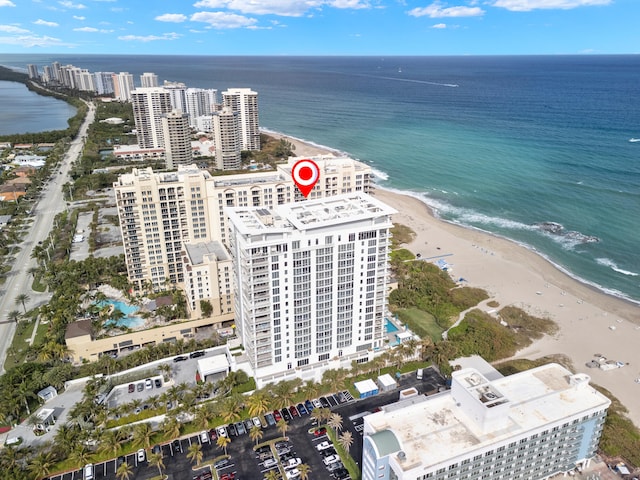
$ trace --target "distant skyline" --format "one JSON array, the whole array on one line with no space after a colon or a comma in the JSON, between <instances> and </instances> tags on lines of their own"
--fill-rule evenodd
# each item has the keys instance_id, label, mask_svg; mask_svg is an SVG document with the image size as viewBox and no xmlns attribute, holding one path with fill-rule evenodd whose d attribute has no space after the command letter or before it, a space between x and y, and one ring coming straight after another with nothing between
<instances>
[{"instance_id":1,"label":"distant skyline","mask_svg":"<svg viewBox=\"0 0 640 480\"><path fill-rule=\"evenodd\" d=\"M491 55L514 54L619 54L640 52L640 0L431 0L204 0L194 1L104 0L0 0L0 53L256 55Z\"/></svg>"}]
</instances>

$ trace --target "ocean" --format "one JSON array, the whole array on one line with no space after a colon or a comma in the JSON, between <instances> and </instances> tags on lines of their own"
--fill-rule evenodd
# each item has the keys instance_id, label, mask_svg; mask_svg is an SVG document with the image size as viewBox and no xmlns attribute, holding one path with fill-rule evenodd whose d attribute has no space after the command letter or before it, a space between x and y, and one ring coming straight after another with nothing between
<instances>
[{"instance_id":1,"label":"ocean","mask_svg":"<svg viewBox=\"0 0 640 480\"><path fill-rule=\"evenodd\" d=\"M181 81L190 86L223 89L248 86L259 93L261 127L336 149L371 165L378 174L378 186L414 195L432 207L441 219L507 237L534 250L572 276L614 295L640 303L640 142L640 110L640 55L612 56L392 57L253 57L42 55L0 55L0 64L25 69L28 62L43 65L56 61L96 71L156 72L161 80Z\"/></svg>"}]
</instances>

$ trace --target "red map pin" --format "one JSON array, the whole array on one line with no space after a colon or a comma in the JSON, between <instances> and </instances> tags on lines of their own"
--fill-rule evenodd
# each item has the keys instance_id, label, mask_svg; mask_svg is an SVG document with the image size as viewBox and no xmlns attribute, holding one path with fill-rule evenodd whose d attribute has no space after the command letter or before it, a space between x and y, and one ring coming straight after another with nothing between
<instances>
[{"instance_id":1,"label":"red map pin","mask_svg":"<svg viewBox=\"0 0 640 480\"><path fill-rule=\"evenodd\" d=\"M292 169L292 178L297 187L303 195L306 198L314 187L319 178L320 170L317 164L313 161L309 159L302 159L295 163Z\"/></svg>"}]
</instances>

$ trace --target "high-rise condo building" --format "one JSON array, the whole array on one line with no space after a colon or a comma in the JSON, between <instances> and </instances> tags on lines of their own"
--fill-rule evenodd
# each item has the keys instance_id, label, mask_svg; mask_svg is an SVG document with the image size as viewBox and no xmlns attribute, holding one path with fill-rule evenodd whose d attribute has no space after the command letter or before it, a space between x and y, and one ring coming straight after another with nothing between
<instances>
[{"instance_id":1,"label":"high-rise condo building","mask_svg":"<svg viewBox=\"0 0 640 480\"><path fill-rule=\"evenodd\" d=\"M365 193L353 193L271 207L239 207L227 209L231 233L229 244L234 266L236 327L259 387L274 381L295 377L320 380L323 371L330 367L330 360L337 360L349 368L353 361L368 361L371 352L383 346L385 337L384 320L388 290L391 217L395 210Z\"/></svg>"},{"instance_id":2,"label":"high-rise condo building","mask_svg":"<svg viewBox=\"0 0 640 480\"><path fill-rule=\"evenodd\" d=\"M260 150L260 138L258 108L258 94L248 88L232 88L222 93L223 99L223 105L229 107L240 115L241 137L243 150Z\"/></svg>"},{"instance_id":3,"label":"high-rise condo building","mask_svg":"<svg viewBox=\"0 0 640 480\"><path fill-rule=\"evenodd\" d=\"M176 169L178 165L188 165L192 163L193 159L191 141L191 132L188 120L188 115L178 110L174 110L169 113L163 115L161 119L162 125L166 168L170 170Z\"/></svg>"},{"instance_id":4,"label":"high-rise condo building","mask_svg":"<svg viewBox=\"0 0 640 480\"><path fill-rule=\"evenodd\" d=\"M595 455L610 401L589 385L589 375L574 374L558 364L548 364L533 369L490 381L475 368L467 368L453 372L451 390L429 397L414 397L384 407L382 411L364 416L362 480L463 480L539 480L587 466L590 459Z\"/></svg>"},{"instance_id":5,"label":"high-rise condo building","mask_svg":"<svg viewBox=\"0 0 640 480\"><path fill-rule=\"evenodd\" d=\"M149 148L163 148L164 144L162 122L162 116L172 111L169 93L163 88L157 87L155 88L140 88L135 90L131 93L131 97L139 147L144 149Z\"/></svg>"},{"instance_id":6,"label":"high-rise condo building","mask_svg":"<svg viewBox=\"0 0 640 480\"><path fill-rule=\"evenodd\" d=\"M154 173L151 168L133 169L131 173L120 175L114 186L125 251L129 280L137 290L146 287L163 288L167 282L180 283L184 281L182 259L179 254L183 243L196 243L218 241L226 245L228 241L228 221L224 211L226 207L263 206L269 208L282 204L305 199L297 193L289 172L298 158L291 158L287 164L278 166L277 171L255 172L243 174L215 176L194 166L179 165L176 173ZM373 188L371 167L352 159L329 157L313 157L321 170L321 176L309 198L321 198L339 193L368 192Z\"/></svg>"},{"instance_id":7,"label":"high-rise condo building","mask_svg":"<svg viewBox=\"0 0 640 480\"><path fill-rule=\"evenodd\" d=\"M131 98L132 93L135 88L134 86L133 75L126 72L121 72L117 74L112 75L114 91L115 99L123 102L127 102L131 101L132 97Z\"/></svg>"},{"instance_id":8,"label":"high-rise condo building","mask_svg":"<svg viewBox=\"0 0 640 480\"><path fill-rule=\"evenodd\" d=\"M158 76L154 73L144 72L140 77L141 87L144 88L148 88L157 87L159 86L158 81Z\"/></svg>"},{"instance_id":9,"label":"high-rise condo building","mask_svg":"<svg viewBox=\"0 0 640 480\"><path fill-rule=\"evenodd\" d=\"M215 106L217 102L217 90L213 89L189 88L185 91L186 110L185 110L189 117L189 123L191 127L195 128L197 124L196 119L201 116L205 115L209 115L215 110Z\"/></svg>"},{"instance_id":10,"label":"high-rise condo building","mask_svg":"<svg viewBox=\"0 0 640 480\"><path fill-rule=\"evenodd\" d=\"M28 73L28 77L31 79L39 80L40 76L37 65L33 64L29 64L27 65Z\"/></svg>"},{"instance_id":11,"label":"high-rise condo building","mask_svg":"<svg viewBox=\"0 0 640 480\"><path fill-rule=\"evenodd\" d=\"M96 91L99 95L106 95L114 93L114 89L113 76L116 74L113 72L94 72L94 80Z\"/></svg>"},{"instance_id":12,"label":"high-rise condo building","mask_svg":"<svg viewBox=\"0 0 640 480\"><path fill-rule=\"evenodd\" d=\"M216 168L220 170L236 170L241 168L241 152L242 148L240 127L239 122L239 114L235 112L229 107L224 107L221 111L215 112L211 117L211 121L215 151Z\"/></svg>"},{"instance_id":13,"label":"high-rise condo building","mask_svg":"<svg viewBox=\"0 0 640 480\"><path fill-rule=\"evenodd\" d=\"M187 107L186 92L187 88L185 84L180 82L171 82L165 80L162 87L169 93L172 107L174 109L180 110L187 113Z\"/></svg>"}]
</instances>

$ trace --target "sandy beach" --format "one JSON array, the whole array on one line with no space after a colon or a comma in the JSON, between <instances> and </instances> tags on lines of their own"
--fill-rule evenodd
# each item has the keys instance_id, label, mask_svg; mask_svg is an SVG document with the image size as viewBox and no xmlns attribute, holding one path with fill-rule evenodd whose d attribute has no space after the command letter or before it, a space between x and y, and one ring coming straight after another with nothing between
<instances>
[{"instance_id":1,"label":"sandy beach","mask_svg":"<svg viewBox=\"0 0 640 480\"><path fill-rule=\"evenodd\" d=\"M482 288L502 307L513 304L535 315L547 317L558 323L559 331L553 336L547 336L517 354L516 358L536 359L551 354L564 354L573 361L573 370L591 375L592 382L608 389L629 409L629 417L640 428L640 384L633 381L640 376L640 307L604 293L575 280L535 253L513 242L478 231L464 228L437 219L423 202L413 197L376 188L375 196L400 212L392 220L408 226L416 232L416 239L406 247L428 261L444 260L450 266L453 279L464 278L469 286ZM607 371L586 367L585 363L593 359L596 353L629 365ZM295 145L295 156L313 156L336 152L306 144L281 134L275 138L285 137ZM478 307L490 313L497 309L485 305L489 300Z\"/></svg>"}]
</instances>

